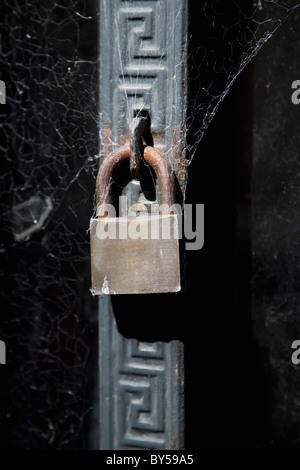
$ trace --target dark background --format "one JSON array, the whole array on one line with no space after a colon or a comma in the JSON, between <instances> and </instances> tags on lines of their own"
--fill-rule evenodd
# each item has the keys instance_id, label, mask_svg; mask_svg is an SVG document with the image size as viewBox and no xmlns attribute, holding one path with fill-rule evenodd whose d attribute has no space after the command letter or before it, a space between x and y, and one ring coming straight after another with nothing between
<instances>
[{"instance_id":1,"label":"dark background","mask_svg":"<svg viewBox=\"0 0 300 470\"><path fill-rule=\"evenodd\" d=\"M187 447L209 449L299 449L299 368L291 363L291 343L299 337L299 189L299 108L291 103L291 84L299 75L299 53L300 47L299 12L289 17L241 74L220 107L203 138L190 168L187 192L187 202L205 202L205 247L199 252L187 252L187 290L185 316L186 339L185 343L186 391L186 417L187 435ZM196 16L192 15L192 27L197 27Z\"/></svg>"}]
</instances>

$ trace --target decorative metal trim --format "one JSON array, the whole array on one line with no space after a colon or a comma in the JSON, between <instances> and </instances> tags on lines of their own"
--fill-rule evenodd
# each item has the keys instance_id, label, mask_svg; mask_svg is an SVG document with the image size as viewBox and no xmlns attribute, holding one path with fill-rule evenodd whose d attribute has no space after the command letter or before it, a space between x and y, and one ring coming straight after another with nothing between
<instances>
[{"instance_id":1,"label":"decorative metal trim","mask_svg":"<svg viewBox=\"0 0 300 470\"><path fill-rule=\"evenodd\" d=\"M100 115L101 151L102 156L124 144L130 135L130 124L138 109L148 110L151 117L154 145L160 148L170 161L181 187L184 187L186 166L184 146L186 101L186 53L187 31L187 0L146 0L142 1L110 0L100 0Z\"/></svg>"},{"instance_id":2,"label":"decorative metal trim","mask_svg":"<svg viewBox=\"0 0 300 470\"><path fill-rule=\"evenodd\" d=\"M100 113L101 157L105 158L108 153L130 141L130 123L139 111L148 112L152 122L151 128L154 144L169 159L182 190L185 184L185 160L184 145L186 102L186 57L187 1L183 0L100 0ZM184 374L183 365L183 344L178 341L149 343L140 342L136 339L126 339L118 332L109 295L99 299L100 319L100 361L100 448L104 450L133 449L183 449L184 444L183 389Z\"/></svg>"},{"instance_id":3,"label":"decorative metal trim","mask_svg":"<svg viewBox=\"0 0 300 470\"><path fill-rule=\"evenodd\" d=\"M184 411L183 400L184 379L183 354L183 344L176 340L169 343L160 342L150 343L139 342L135 339L126 339L118 332L109 295L101 298L100 327L100 443L101 449L167 449L174 450L183 448Z\"/></svg>"}]
</instances>

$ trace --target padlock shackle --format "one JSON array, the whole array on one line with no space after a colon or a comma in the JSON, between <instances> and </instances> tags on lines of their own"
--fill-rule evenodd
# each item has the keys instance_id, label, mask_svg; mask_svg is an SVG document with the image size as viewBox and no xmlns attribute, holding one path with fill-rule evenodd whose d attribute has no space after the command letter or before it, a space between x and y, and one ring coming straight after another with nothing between
<instances>
[{"instance_id":1,"label":"padlock shackle","mask_svg":"<svg viewBox=\"0 0 300 470\"><path fill-rule=\"evenodd\" d=\"M106 217L108 212L108 205L112 205L111 184L111 177L118 164L124 160L129 159L131 150L129 145L126 145L114 151L105 158L99 169L96 182L96 205L97 203L96 217ZM174 203L174 189L172 169L170 163L157 150L149 146L145 146L143 155L144 159L153 169L156 175L158 182L159 197L160 201L160 206L164 206L167 208L171 208ZM167 211L161 211L162 214L168 214L173 213L171 209Z\"/></svg>"}]
</instances>

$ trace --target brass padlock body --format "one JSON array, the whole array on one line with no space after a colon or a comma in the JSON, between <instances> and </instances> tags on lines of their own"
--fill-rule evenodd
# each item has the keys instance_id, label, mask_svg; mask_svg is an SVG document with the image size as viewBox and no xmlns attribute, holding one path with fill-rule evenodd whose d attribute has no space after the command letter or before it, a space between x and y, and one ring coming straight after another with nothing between
<instances>
[{"instance_id":1,"label":"brass padlock body","mask_svg":"<svg viewBox=\"0 0 300 470\"><path fill-rule=\"evenodd\" d=\"M147 218L140 217L92 219L90 227L91 239L92 293L98 295L109 294L154 293L178 292L180 288L180 270L178 230L178 215L154 215ZM100 239L97 235L97 231L102 234L107 231L108 233L125 234L130 230L130 225L136 221L139 225L139 230L141 235L145 234L146 238L133 239L129 237L125 239ZM170 228L170 238L163 239L161 227L164 225Z\"/></svg>"}]
</instances>

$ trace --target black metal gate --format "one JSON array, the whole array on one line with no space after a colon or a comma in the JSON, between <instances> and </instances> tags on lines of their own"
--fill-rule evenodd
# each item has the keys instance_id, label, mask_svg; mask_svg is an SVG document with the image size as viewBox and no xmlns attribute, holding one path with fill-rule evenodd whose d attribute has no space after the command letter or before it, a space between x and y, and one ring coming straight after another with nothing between
<instances>
[{"instance_id":1,"label":"black metal gate","mask_svg":"<svg viewBox=\"0 0 300 470\"><path fill-rule=\"evenodd\" d=\"M249 2L162 0L31 1L5 0L1 3L0 74L1 230L1 256L0 401L1 447L5 449L178 449L299 448L298 365L291 362L292 343L299 339L297 230L298 226L298 118L298 105L291 100L293 82L299 79L298 55L299 41L297 1ZM91 295L89 221L93 214L95 181L101 158L127 140L130 122L140 110L150 112L155 146L164 150L176 174L178 193L186 203L205 203L205 244L203 250L186 252L186 290L178 295L104 296L101 300ZM190 162L188 181L185 171Z\"/></svg>"}]
</instances>

